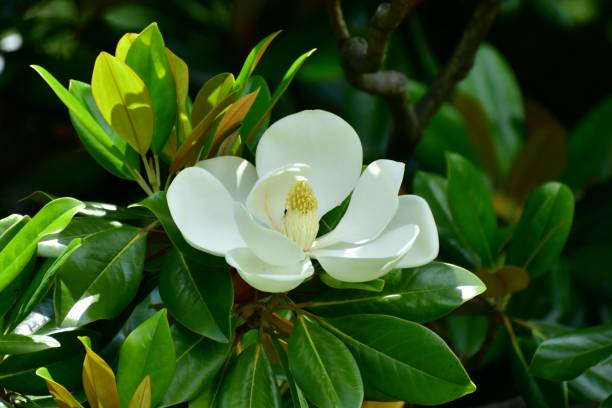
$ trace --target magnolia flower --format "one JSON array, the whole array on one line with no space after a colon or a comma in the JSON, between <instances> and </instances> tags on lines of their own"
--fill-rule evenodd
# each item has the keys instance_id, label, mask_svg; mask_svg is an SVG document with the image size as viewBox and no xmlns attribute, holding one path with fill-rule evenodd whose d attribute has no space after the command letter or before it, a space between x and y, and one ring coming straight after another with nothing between
<instances>
[{"instance_id":1,"label":"magnolia flower","mask_svg":"<svg viewBox=\"0 0 612 408\"><path fill-rule=\"evenodd\" d=\"M168 189L167 198L171 215L186 241L195 248L225 258L248 284L259 290L270 292L284 292L293 289L314 273L312 259L316 259L324 270L335 279L347 282L363 282L379 278L392 269L418 266L430 262L438 254L438 236L432 213L426 201L415 195L397 196L404 173L404 163L388 160L375 160L362 171L362 148L359 137L349 124L334 114L319 110L307 110L285 117L269 127L260 140L256 153L256 166L239 157L223 156L202 161L178 174ZM341 204L350 194L350 201L343 217L331 232L318 237L321 218L328 212Z\"/></svg>"}]
</instances>

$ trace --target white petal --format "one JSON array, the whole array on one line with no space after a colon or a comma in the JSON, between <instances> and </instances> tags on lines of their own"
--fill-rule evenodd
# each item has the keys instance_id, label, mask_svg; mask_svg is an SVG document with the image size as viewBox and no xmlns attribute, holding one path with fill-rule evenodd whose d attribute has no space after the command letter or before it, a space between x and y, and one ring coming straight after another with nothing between
<instances>
[{"instance_id":1,"label":"white petal","mask_svg":"<svg viewBox=\"0 0 612 408\"><path fill-rule=\"evenodd\" d=\"M311 170L310 166L302 164L293 164L274 170L263 176L258 180L248 196L246 202L247 210L259 220L277 230L282 230L282 218L284 213L287 195L296 182L302 180L309 180Z\"/></svg>"},{"instance_id":2,"label":"white petal","mask_svg":"<svg viewBox=\"0 0 612 408\"><path fill-rule=\"evenodd\" d=\"M257 173L254 166L249 162L242 158L234 156L219 156L196 163L195 166L203 168L209 172L219 180L230 194L235 201L245 203L248 195L257 180Z\"/></svg>"},{"instance_id":3,"label":"white petal","mask_svg":"<svg viewBox=\"0 0 612 408\"><path fill-rule=\"evenodd\" d=\"M400 225L415 224L419 226L420 232L414 244L408 253L402 257L394 267L397 268L406 268L419 266L430 262L435 259L438 254L439 248L438 234L435 222L430 207L424 199L415 195L404 195L399 197L399 205L396 214L389 224L388 229L395 228Z\"/></svg>"},{"instance_id":4,"label":"white petal","mask_svg":"<svg viewBox=\"0 0 612 408\"><path fill-rule=\"evenodd\" d=\"M305 255L302 249L295 243L279 232L271 229L258 223L247 211L242 204L235 203L234 212L234 216L241 235L246 244L253 253L264 262L274 265L283 266L293 264L304 259Z\"/></svg>"},{"instance_id":5,"label":"white petal","mask_svg":"<svg viewBox=\"0 0 612 408\"><path fill-rule=\"evenodd\" d=\"M293 163L303 163L312 166L312 175L310 182L318 201L318 214L321 216L338 205L349 195L360 175L363 157L362 148L358 135L348 123L336 115L322 110L306 110L282 118L267 129L259 142L256 154L256 167L260 177L277 168Z\"/></svg>"},{"instance_id":6,"label":"white petal","mask_svg":"<svg viewBox=\"0 0 612 408\"><path fill-rule=\"evenodd\" d=\"M379 278L395 267L396 262L408 252L419 235L419 227L415 225L405 225L386 232L377 239L360 246L352 246L345 244L337 244L324 249L315 250L311 252L312 257L316 258L327 273L337 280L348 282L364 282Z\"/></svg>"},{"instance_id":7,"label":"white petal","mask_svg":"<svg viewBox=\"0 0 612 408\"><path fill-rule=\"evenodd\" d=\"M246 246L238 230L233 213L233 200L230 194L217 178L207 171L199 167L191 167L182 171L177 175L168 188L167 199L171 216L185 239L193 246L203 251L217 255L224 255L232 249Z\"/></svg>"},{"instance_id":8,"label":"white petal","mask_svg":"<svg viewBox=\"0 0 612 408\"><path fill-rule=\"evenodd\" d=\"M268 264L261 260L249 248L239 248L233 250L226 255L226 261L237 270L242 279L257 290L275 293L288 291L293 289L313 274L314 270L312 264L308 258L294 264L285 266L277 266Z\"/></svg>"},{"instance_id":9,"label":"white petal","mask_svg":"<svg viewBox=\"0 0 612 408\"><path fill-rule=\"evenodd\" d=\"M379 236L393 217L397 209L398 203L398 193L403 176L404 168L404 163L389 160L378 160L371 163L363 172L352 195L346 212L334 230L318 239L315 243L315 247L320 248L340 242L362 244Z\"/></svg>"}]
</instances>

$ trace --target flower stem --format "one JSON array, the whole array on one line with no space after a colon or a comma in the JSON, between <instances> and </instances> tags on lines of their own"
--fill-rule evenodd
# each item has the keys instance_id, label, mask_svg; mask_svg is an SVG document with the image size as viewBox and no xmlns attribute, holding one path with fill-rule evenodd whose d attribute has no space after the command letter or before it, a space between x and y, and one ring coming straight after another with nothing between
<instances>
[{"instance_id":1,"label":"flower stem","mask_svg":"<svg viewBox=\"0 0 612 408\"><path fill-rule=\"evenodd\" d=\"M134 179L137 183L145 192L149 196L154 194L150 187L148 185L139 172L130 167L131 168L129 168L134 177Z\"/></svg>"}]
</instances>

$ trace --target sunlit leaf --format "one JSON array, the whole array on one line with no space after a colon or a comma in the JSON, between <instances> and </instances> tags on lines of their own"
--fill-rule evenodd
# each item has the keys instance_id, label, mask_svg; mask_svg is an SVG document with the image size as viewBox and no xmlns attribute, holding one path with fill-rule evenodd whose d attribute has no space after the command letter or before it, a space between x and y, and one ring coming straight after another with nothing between
<instances>
[{"instance_id":1,"label":"sunlit leaf","mask_svg":"<svg viewBox=\"0 0 612 408\"><path fill-rule=\"evenodd\" d=\"M211 78L202 86L197 94L192 106L191 121L192 125L195 126L216 106L220 104L232 91L235 81L233 74L229 73L220 73Z\"/></svg>"},{"instance_id":2,"label":"sunlit leaf","mask_svg":"<svg viewBox=\"0 0 612 408\"><path fill-rule=\"evenodd\" d=\"M57 405L61 408L82 408L82 406L66 388L60 384L54 381L49 372L46 368L43 367L36 370L36 374L45 380L50 393Z\"/></svg>"},{"instance_id":3,"label":"sunlit leaf","mask_svg":"<svg viewBox=\"0 0 612 408\"><path fill-rule=\"evenodd\" d=\"M249 78L263 55L275 37L279 35L281 31L279 30L269 35L262 40L250 51L236 80L234 88L239 89L245 86Z\"/></svg>"}]
</instances>

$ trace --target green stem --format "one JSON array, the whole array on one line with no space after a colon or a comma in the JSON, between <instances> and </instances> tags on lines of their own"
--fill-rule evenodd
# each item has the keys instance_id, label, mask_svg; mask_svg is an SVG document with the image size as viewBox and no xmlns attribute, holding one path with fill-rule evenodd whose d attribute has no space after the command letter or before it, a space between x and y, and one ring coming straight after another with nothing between
<instances>
[{"instance_id":1,"label":"green stem","mask_svg":"<svg viewBox=\"0 0 612 408\"><path fill-rule=\"evenodd\" d=\"M149 183L153 188L153 191L157 191L156 188L157 182L156 178L155 173L149 164L149 163L145 154L141 154L141 158L146 172Z\"/></svg>"},{"instance_id":2,"label":"green stem","mask_svg":"<svg viewBox=\"0 0 612 408\"><path fill-rule=\"evenodd\" d=\"M156 182L157 191L161 190L160 189L161 183L161 173L159 160L159 156L156 154L154 154L154 160L155 172L157 183Z\"/></svg>"},{"instance_id":3,"label":"green stem","mask_svg":"<svg viewBox=\"0 0 612 408\"><path fill-rule=\"evenodd\" d=\"M153 195L153 192L146 182L142 177L139 172L130 167L129 169L135 178L136 179L134 179L137 183L145 192L148 196Z\"/></svg>"},{"instance_id":4,"label":"green stem","mask_svg":"<svg viewBox=\"0 0 612 408\"><path fill-rule=\"evenodd\" d=\"M502 320L510 338L512 346L520 361L523 366L528 367L527 362L518 343L518 341L509 318L505 315L502 315Z\"/></svg>"}]
</instances>

